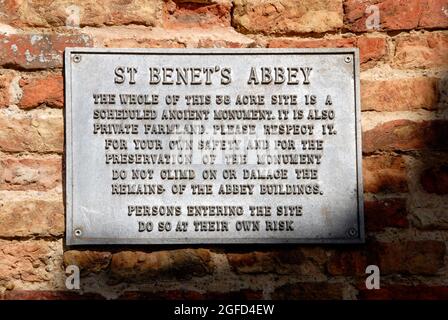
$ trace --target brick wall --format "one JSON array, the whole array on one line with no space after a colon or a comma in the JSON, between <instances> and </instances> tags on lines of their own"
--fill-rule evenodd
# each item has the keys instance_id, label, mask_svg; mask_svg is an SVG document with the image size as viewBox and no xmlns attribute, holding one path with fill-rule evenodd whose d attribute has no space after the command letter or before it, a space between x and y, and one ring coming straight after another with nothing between
<instances>
[{"instance_id":1,"label":"brick wall","mask_svg":"<svg viewBox=\"0 0 448 320\"><path fill-rule=\"evenodd\" d=\"M136 0L34 1L0 0L0 296L7 299L148 298L182 298L197 299L242 298L307 299L448 298L448 78L448 0ZM359 47L361 52L363 158L367 243L359 246L275 245L99 247L69 251L64 245L63 160L64 152L62 53L69 46L104 47L174 47L178 48L239 47L295 48L334 47ZM77 264L82 271L80 292L65 289L65 265ZM365 267L370 264L379 265L381 272L381 290L365 289ZM379 9L381 24L371 28L371 14L375 8Z\"/></svg>"}]
</instances>

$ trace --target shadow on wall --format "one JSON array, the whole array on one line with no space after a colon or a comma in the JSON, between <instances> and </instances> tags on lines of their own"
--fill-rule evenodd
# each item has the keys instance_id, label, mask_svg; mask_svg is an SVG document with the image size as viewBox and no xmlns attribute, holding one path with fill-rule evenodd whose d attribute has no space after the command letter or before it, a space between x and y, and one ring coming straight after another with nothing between
<instances>
[{"instance_id":1,"label":"shadow on wall","mask_svg":"<svg viewBox=\"0 0 448 320\"><path fill-rule=\"evenodd\" d=\"M444 242L437 239L413 238L412 234L429 230L435 232L448 229L448 221L446 217L448 188L448 122L437 117L447 111L448 99L448 79L445 75L438 83L438 97L435 105L427 109L436 110L435 117L416 121L406 120L395 120L383 123L363 133L366 244L362 245L191 245L99 246L64 248L64 266L75 265L81 269L81 277L86 284L81 291L82 295L70 291L48 292L48 298L75 299L85 298L154 299L325 299L359 298L364 299L399 299L414 298L418 299L448 297L448 289L442 286L430 287L420 280L416 288L414 280L439 275L445 264L446 247ZM365 286L366 270L367 265L379 265L382 278L382 290L367 290ZM31 298L27 294L18 292L16 297Z\"/></svg>"}]
</instances>

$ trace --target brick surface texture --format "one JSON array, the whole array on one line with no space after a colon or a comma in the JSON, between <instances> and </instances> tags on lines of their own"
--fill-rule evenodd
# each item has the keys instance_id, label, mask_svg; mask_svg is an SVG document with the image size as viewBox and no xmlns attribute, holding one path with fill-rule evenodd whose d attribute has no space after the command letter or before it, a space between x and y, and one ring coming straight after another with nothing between
<instances>
[{"instance_id":1,"label":"brick surface texture","mask_svg":"<svg viewBox=\"0 0 448 320\"><path fill-rule=\"evenodd\" d=\"M0 0L0 299L194 299L448 299L448 66L448 0L119 0L53 1ZM64 202L64 104L63 53L66 47L200 48L321 48L360 48L363 171L366 244L354 246L291 245L287 246L227 246L125 247L66 248L64 244L65 215ZM83 290L78 293L65 288L65 266L78 265L81 271ZM381 290L368 290L365 285L366 267L372 264L379 266L382 273Z\"/></svg>"}]
</instances>

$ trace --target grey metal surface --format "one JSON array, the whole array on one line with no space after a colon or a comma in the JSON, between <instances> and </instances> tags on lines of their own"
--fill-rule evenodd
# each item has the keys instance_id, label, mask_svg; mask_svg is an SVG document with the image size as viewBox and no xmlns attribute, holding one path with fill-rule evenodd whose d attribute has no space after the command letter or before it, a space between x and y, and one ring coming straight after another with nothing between
<instances>
[{"instance_id":1,"label":"grey metal surface","mask_svg":"<svg viewBox=\"0 0 448 320\"><path fill-rule=\"evenodd\" d=\"M66 240L68 245L107 244L249 243L359 243L364 241L359 82L359 53L356 49L115 49L68 48L65 53L66 209ZM197 68L214 68L208 85L204 74L200 75L204 84L149 84L149 67ZM259 72L261 67L298 68L298 84L247 84L252 66ZM191 164L106 164L106 158L115 154L167 154L171 156L190 156ZM274 110L272 120L213 120L213 112L227 109L262 110ZM94 110L132 110L154 110L158 116L153 120L110 120L94 119ZM319 185L318 194L284 195L259 194L260 185ZM314 154L321 159L321 164L299 164L265 165L257 164L257 157L281 155L292 157L303 154ZM202 134L145 134L144 125L171 124L204 126L206 132ZM166 190L161 194L112 194L112 185L116 183L130 185L161 185ZM160 120L163 110L201 110L210 112L207 120ZM200 206L216 209L233 206L244 212L238 216L187 216L187 208ZM122 106L118 94L157 94L160 102L156 105ZM293 125L314 126L312 134L265 134L264 125ZM199 140L238 140L239 150L205 151L197 149ZM243 170L274 170L287 169L287 178L278 180L243 179ZM94 125L137 124L138 134L94 134ZM230 125L255 125L255 134L214 135L214 125ZM162 209L167 206L178 207L181 213L170 217L157 215L137 216L129 208ZM161 170L194 170L195 179L170 180L161 178ZM221 185L252 185L253 194L217 194ZM265 104L243 106L234 104L238 95L265 95ZM229 231L195 231L194 221L202 221L210 229L210 221L224 221ZM334 120L306 120L310 109L332 109L335 115ZM134 150L133 140L159 140L164 150ZM137 68L131 85L128 72L124 83L114 83L116 66ZM270 102L272 95L297 95L298 105L273 106ZM210 95L212 103L186 106L186 95ZM192 195L191 184L211 184L214 195ZM295 169L317 169L318 178L311 180L296 179ZM117 103L103 105L94 103L93 94L115 94ZM302 140L323 140L323 150L301 150ZM301 215L285 217L276 215L278 207L296 208L302 206ZM294 230L284 231L265 230L268 222L273 227L273 221L293 221L286 223ZM106 149L106 139L126 140L127 150ZM170 143L175 144L177 140L193 141L193 150L169 150ZM269 150L246 150L247 144L256 140L268 140ZM271 216L250 216L249 207L271 207ZM224 160L233 154L246 155L247 164L225 164ZM132 179L131 172L137 170L153 170L153 179ZM296 150L278 150L273 147L280 140L291 140ZM233 101L228 105L216 105L216 95L229 95ZM231 68L231 84L221 84L223 68ZM179 95L179 103L174 107L165 105L166 95ZM254 220L259 222L259 231L236 231L237 226L253 226ZM202 170L217 170L217 178L213 180L203 179ZM322 135L322 125L333 124L337 134ZM126 170L126 180L113 179L112 170ZM234 168L237 179L223 179L222 171ZM305 95L317 95L317 105L305 105ZM183 195L171 193L173 184L186 186ZM303 110L305 119L291 119L294 110ZM179 221L188 222L187 231L175 231ZM289 110L289 119L279 119L278 109ZM159 224L167 222L171 223L171 231L159 231ZM147 226L150 221L153 225L153 231L139 231L139 226ZM201 159L210 159L211 154L217 157L214 164L204 164ZM308 85L304 73L301 68L311 68ZM332 99L333 105L324 105L328 94Z\"/></svg>"}]
</instances>

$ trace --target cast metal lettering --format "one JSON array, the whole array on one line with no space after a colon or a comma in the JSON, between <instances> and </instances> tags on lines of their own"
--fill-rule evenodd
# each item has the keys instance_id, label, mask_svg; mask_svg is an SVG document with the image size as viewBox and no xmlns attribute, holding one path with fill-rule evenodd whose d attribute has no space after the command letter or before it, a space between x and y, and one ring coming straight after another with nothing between
<instances>
[{"instance_id":1,"label":"cast metal lettering","mask_svg":"<svg viewBox=\"0 0 448 320\"><path fill-rule=\"evenodd\" d=\"M362 187L359 82L359 55L357 49L211 49L197 50L157 49L113 49L67 48L65 53L66 133L66 232L68 245L111 244L229 243L358 243L364 240Z\"/></svg>"}]
</instances>

